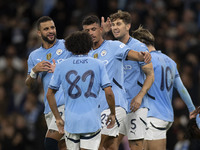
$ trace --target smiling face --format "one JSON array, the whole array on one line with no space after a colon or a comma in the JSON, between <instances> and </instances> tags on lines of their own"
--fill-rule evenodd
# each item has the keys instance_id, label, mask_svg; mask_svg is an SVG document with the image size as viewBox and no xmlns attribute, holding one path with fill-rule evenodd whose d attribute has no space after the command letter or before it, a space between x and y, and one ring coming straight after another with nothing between
<instances>
[{"instance_id":1,"label":"smiling face","mask_svg":"<svg viewBox=\"0 0 200 150\"><path fill-rule=\"evenodd\" d=\"M94 23L90 25L83 25L83 30L89 33L89 34L92 38L93 44L96 44L100 42L102 38L102 29L99 24L95 23Z\"/></svg>"},{"instance_id":2,"label":"smiling face","mask_svg":"<svg viewBox=\"0 0 200 150\"><path fill-rule=\"evenodd\" d=\"M43 41L49 44L53 44L55 42L56 36L56 28L54 23L51 19L51 21L48 21L40 23L40 28L39 26L38 34L42 39Z\"/></svg>"},{"instance_id":3,"label":"smiling face","mask_svg":"<svg viewBox=\"0 0 200 150\"><path fill-rule=\"evenodd\" d=\"M130 27L132 25L128 24L125 24L122 19L117 19L111 23L111 26L112 32L115 38L116 38L121 41L121 39L122 39L126 36L128 35L129 37L129 33Z\"/></svg>"}]
</instances>

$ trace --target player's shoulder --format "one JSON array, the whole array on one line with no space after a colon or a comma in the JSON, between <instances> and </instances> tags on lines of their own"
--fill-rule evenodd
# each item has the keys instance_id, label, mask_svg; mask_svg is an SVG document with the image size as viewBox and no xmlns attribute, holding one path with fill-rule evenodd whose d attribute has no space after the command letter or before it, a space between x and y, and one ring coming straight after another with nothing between
<instances>
[{"instance_id":1,"label":"player's shoulder","mask_svg":"<svg viewBox=\"0 0 200 150\"><path fill-rule=\"evenodd\" d=\"M171 64L176 65L176 62L168 56L165 54L160 51L162 50L155 50L157 51L153 51L151 52L152 58L156 57L157 58L161 58Z\"/></svg>"},{"instance_id":2,"label":"player's shoulder","mask_svg":"<svg viewBox=\"0 0 200 150\"><path fill-rule=\"evenodd\" d=\"M70 59L72 58L66 58L68 59L64 59L60 62L56 64L56 68L58 66L62 68L69 64L71 61Z\"/></svg>"},{"instance_id":3,"label":"player's shoulder","mask_svg":"<svg viewBox=\"0 0 200 150\"><path fill-rule=\"evenodd\" d=\"M63 39L57 39L56 43L55 43L54 47L65 48L66 50L65 45L65 40Z\"/></svg>"},{"instance_id":4,"label":"player's shoulder","mask_svg":"<svg viewBox=\"0 0 200 150\"><path fill-rule=\"evenodd\" d=\"M173 63L176 64L176 63L173 59L166 55L167 54L162 53L162 54L165 59L169 59L167 60Z\"/></svg>"},{"instance_id":5,"label":"player's shoulder","mask_svg":"<svg viewBox=\"0 0 200 150\"><path fill-rule=\"evenodd\" d=\"M148 52L149 51L146 45L138 40L134 38L130 37L130 43L129 41L128 46L134 50L138 51L141 52L139 51L143 51L146 52L144 51Z\"/></svg>"},{"instance_id":6,"label":"player's shoulder","mask_svg":"<svg viewBox=\"0 0 200 150\"><path fill-rule=\"evenodd\" d=\"M124 47L125 45L125 44L117 40L106 40L107 44L111 46L117 46Z\"/></svg>"},{"instance_id":7,"label":"player's shoulder","mask_svg":"<svg viewBox=\"0 0 200 150\"><path fill-rule=\"evenodd\" d=\"M88 57L86 58L94 63L102 64L104 63L100 60L92 57Z\"/></svg>"},{"instance_id":8,"label":"player's shoulder","mask_svg":"<svg viewBox=\"0 0 200 150\"><path fill-rule=\"evenodd\" d=\"M34 56L39 54L43 51L42 46L32 51L29 55L29 57Z\"/></svg>"},{"instance_id":9,"label":"player's shoulder","mask_svg":"<svg viewBox=\"0 0 200 150\"><path fill-rule=\"evenodd\" d=\"M132 37L130 37L127 43L136 44L138 44L143 43L138 40Z\"/></svg>"},{"instance_id":10,"label":"player's shoulder","mask_svg":"<svg viewBox=\"0 0 200 150\"><path fill-rule=\"evenodd\" d=\"M57 39L57 42L60 44L64 44L65 42L65 40L63 39Z\"/></svg>"}]
</instances>

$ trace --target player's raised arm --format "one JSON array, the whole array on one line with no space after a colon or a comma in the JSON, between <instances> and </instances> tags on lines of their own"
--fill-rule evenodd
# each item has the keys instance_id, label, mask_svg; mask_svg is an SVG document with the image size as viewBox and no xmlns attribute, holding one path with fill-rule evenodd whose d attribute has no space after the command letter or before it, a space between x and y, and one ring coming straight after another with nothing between
<instances>
[{"instance_id":1,"label":"player's raised arm","mask_svg":"<svg viewBox=\"0 0 200 150\"><path fill-rule=\"evenodd\" d=\"M192 115L195 110L195 108L190 96L187 90L183 84L181 79L178 75L178 77L176 77L175 82L175 87L177 90L182 99L185 103L186 104L188 109L190 113L190 119L194 117Z\"/></svg>"},{"instance_id":2,"label":"player's raised arm","mask_svg":"<svg viewBox=\"0 0 200 150\"><path fill-rule=\"evenodd\" d=\"M125 59L136 61L144 61L146 63L150 63L151 61L151 54L148 52L139 52L132 50L131 49L128 53L127 58Z\"/></svg>"},{"instance_id":3,"label":"player's raised arm","mask_svg":"<svg viewBox=\"0 0 200 150\"><path fill-rule=\"evenodd\" d=\"M28 75L27 76L26 81L25 79L25 83L29 88L33 88L35 85L36 80L39 72L48 71L51 69L51 63L47 61L44 61L44 60L40 62L34 66L31 70L30 74Z\"/></svg>"},{"instance_id":4,"label":"player's raised arm","mask_svg":"<svg viewBox=\"0 0 200 150\"><path fill-rule=\"evenodd\" d=\"M134 112L138 110L139 109L142 102L142 98L143 98L145 94L147 94L148 91L152 85L154 81L154 72L152 63L149 63L149 64L142 66L142 69L146 76L146 78L142 87L142 88L136 97L135 96L131 102L131 105L130 106L132 111Z\"/></svg>"}]
</instances>

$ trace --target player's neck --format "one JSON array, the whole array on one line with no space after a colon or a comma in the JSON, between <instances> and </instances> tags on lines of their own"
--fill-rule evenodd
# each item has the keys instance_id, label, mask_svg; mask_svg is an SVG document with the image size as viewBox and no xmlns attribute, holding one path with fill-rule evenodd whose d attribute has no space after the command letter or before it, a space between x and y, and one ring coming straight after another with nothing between
<instances>
[{"instance_id":1,"label":"player's neck","mask_svg":"<svg viewBox=\"0 0 200 150\"><path fill-rule=\"evenodd\" d=\"M52 47L53 47L56 42L56 40L51 44L45 41L42 42L42 47L46 49L48 49Z\"/></svg>"},{"instance_id":2,"label":"player's neck","mask_svg":"<svg viewBox=\"0 0 200 150\"><path fill-rule=\"evenodd\" d=\"M118 39L119 41L125 44L127 44L128 40L129 40L130 36L131 35L127 34L120 39Z\"/></svg>"},{"instance_id":3,"label":"player's neck","mask_svg":"<svg viewBox=\"0 0 200 150\"><path fill-rule=\"evenodd\" d=\"M155 47L151 45L149 45L148 48L149 52L156 51Z\"/></svg>"},{"instance_id":4,"label":"player's neck","mask_svg":"<svg viewBox=\"0 0 200 150\"><path fill-rule=\"evenodd\" d=\"M93 43L93 48L94 50L100 47L104 40L102 37L97 43Z\"/></svg>"}]
</instances>

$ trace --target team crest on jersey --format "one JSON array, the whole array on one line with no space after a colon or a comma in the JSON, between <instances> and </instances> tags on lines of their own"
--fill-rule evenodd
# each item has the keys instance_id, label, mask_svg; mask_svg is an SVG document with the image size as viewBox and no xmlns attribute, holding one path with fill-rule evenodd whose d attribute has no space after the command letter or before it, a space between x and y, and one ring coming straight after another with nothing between
<instances>
[{"instance_id":1,"label":"team crest on jersey","mask_svg":"<svg viewBox=\"0 0 200 150\"><path fill-rule=\"evenodd\" d=\"M101 56L105 56L107 53L106 49L105 51L104 49L101 53Z\"/></svg>"},{"instance_id":2,"label":"team crest on jersey","mask_svg":"<svg viewBox=\"0 0 200 150\"><path fill-rule=\"evenodd\" d=\"M52 56L51 52L50 54L49 52L46 56L47 60L50 60Z\"/></svg>"},{"instance_id":3,"label":"team crest on jersey","mask_svg":"<svg viewBox=\"0 0 200 150\"><path fill-rule=\"evenodd\" d=\"M123 48L125 45L123 42L120 46L120 48Z\"/></svg>"},{"instance_id":4,"label":"team crest on jersey","mask_svg":"<svg viewBox=\"0 0 200 150\"><path fill-rule=\"evenodd\" d=\"M95 55L94 53L94 58L96 58L97 60L98 56L98 53L96 53Z\"/></svg>"},{"instance_id":5,"label":"team crest on jersey","mask_svg":"<svg viewBox=\"0 0 200 150\"><path fill-rule=\"evenodd\" d=\"M62 49L58 49L56 52L57 55L60 55L62 53Z\"/></svg>"}]
</instances>

